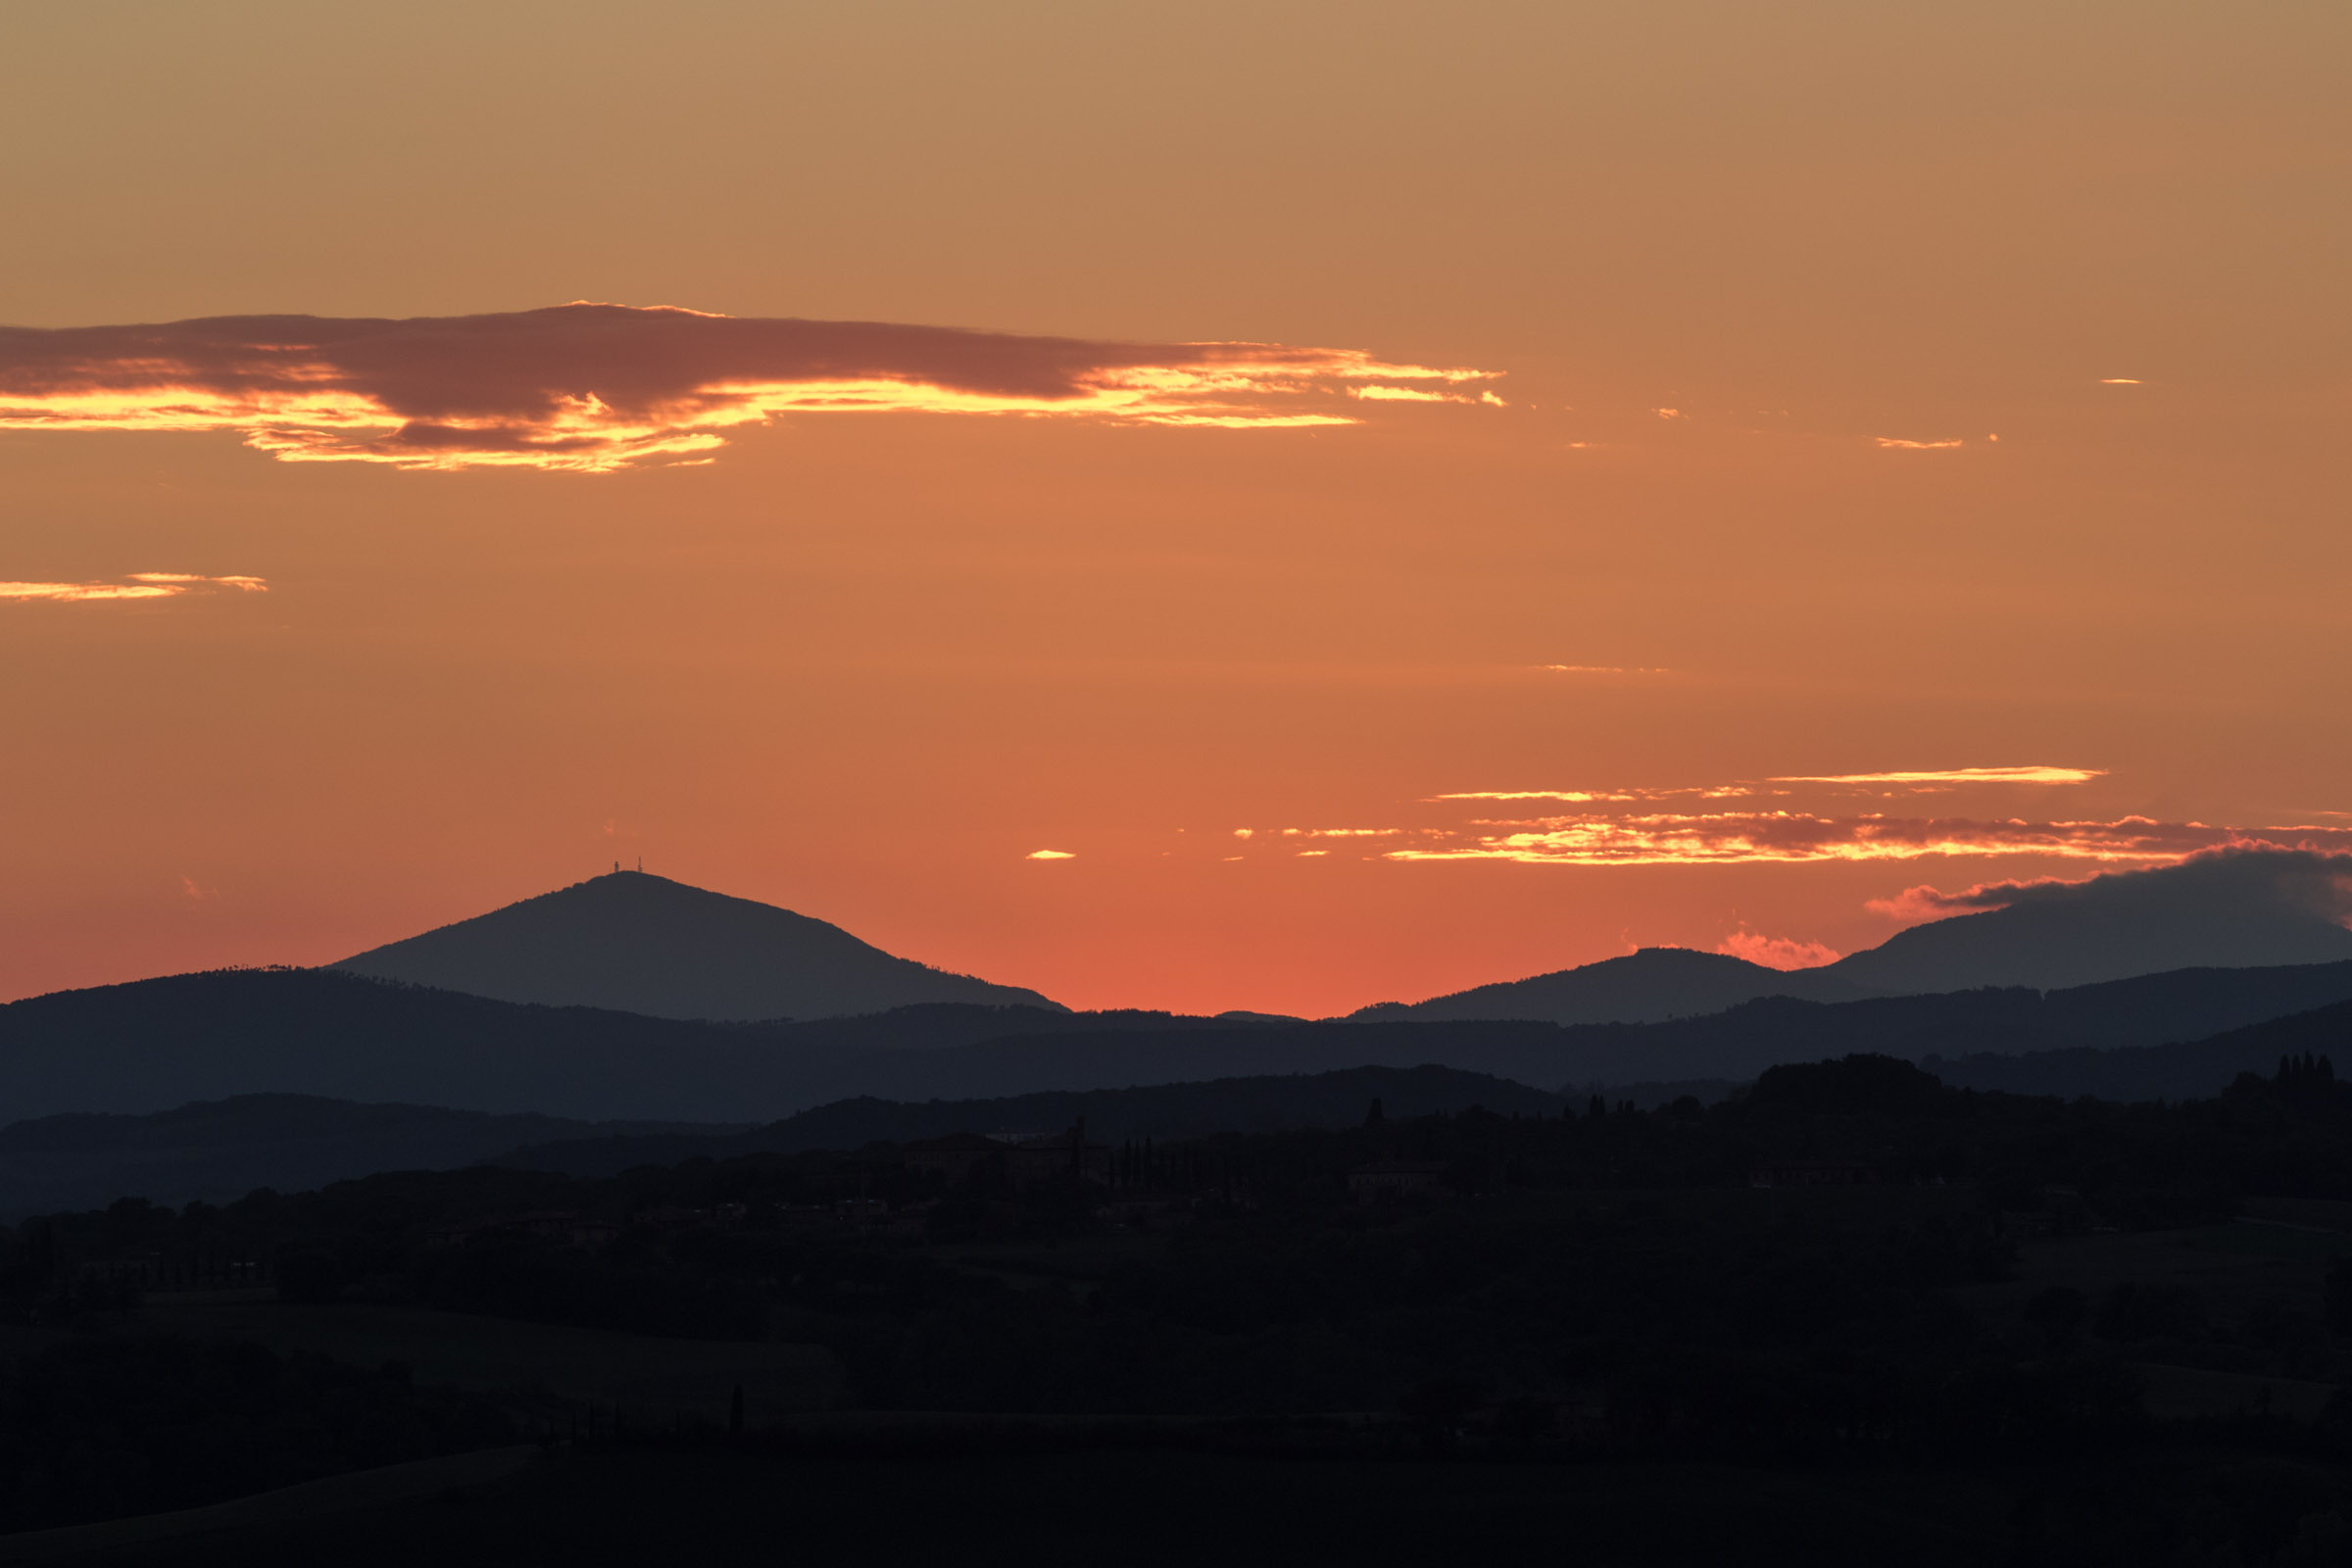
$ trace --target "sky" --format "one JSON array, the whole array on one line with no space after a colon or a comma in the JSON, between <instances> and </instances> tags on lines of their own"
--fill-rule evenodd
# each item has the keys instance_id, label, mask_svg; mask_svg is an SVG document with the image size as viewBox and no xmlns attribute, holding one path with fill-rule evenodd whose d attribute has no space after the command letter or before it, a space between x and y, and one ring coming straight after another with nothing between
<instances>
[{"instance_id":1,"label":"sky","mask_svg":"<svg viewBox=\"0 0 2352 1568\"><path fill-rule=\"evenodd\" d=\"M1675 944L1812 963L1969 904L1968 888L2154 865L2230 843L2352 848L2352 658L2346 658L2352 14L2339 4L416 4L398 22L337 6L93 4L0 9L0 997L231 963L319 963L626 864L832 920L890 951L1084 1004L1330 1013Z\"/></svg>"}]
</instances>

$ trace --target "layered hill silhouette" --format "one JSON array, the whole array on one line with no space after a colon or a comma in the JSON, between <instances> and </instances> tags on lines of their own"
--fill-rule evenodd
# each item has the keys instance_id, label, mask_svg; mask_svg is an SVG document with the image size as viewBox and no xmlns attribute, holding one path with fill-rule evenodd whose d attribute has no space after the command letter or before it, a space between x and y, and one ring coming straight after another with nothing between
<instances>
[{"instance_id":1,"label":"layered hill silhouette","mask_svg":"<svg viewBox=\"0 0 2352 1568\"><path fill-rule=\"evenodd\" d=\"M1722 954L1657 947L1571 969L1479 987L1411 1004L1384 1003L1349 1015L1358 1022L1539 1020L1559 1024L1651 1023L1711 1014L1768 997L1828 1004L2012 986L2054 991L2177 969L2304 965L2352 959L2344 860L2307 852L2260 848L2207 854L2175 865L2056 882L2000 885L1929 900L1940 917L1821 967L1784 972ZM922 1004L1059 1008L1038 992L950 973L888 954L822 920L639 872L618 871L343 959L331 968L509 1002L594 1007L664 1018L747 1021L850 1017Z\"/></svg>"},{"instance_id":2,"label":"layered hill silhouette","mask_svg":"<svg viewBox=\"0 0 2352 1568\"><path fill-rule=\"evenodd\" d=\"M600 1007L659 1017L725 1020L807 1019L876 1012L924 1003L1060 1007L1037 992L955 974L888 954L822 920L637 871L619 870L355 956L327 967L510 1002Z\"/></svg>"},{"instance_id":3,"label":"layered hill silhouette","mask_svg":"<svg viewBox=\"0 0 2352 1568\"><path fill-rule=\"evenodd\" d=\"M196 1200L225 1202L264 1187L289 1193L390 1170L453 1168L481 1162L525 1146L554 1141L658 1137L682 1131L724 1135L710 1125L635 1122L591 1123L534 1114L500 1115L402 1103L363 1103L306 1096L270 1094L194 1103L148 1115L72 1113L22 1121L0 1128L0 1223L14 1223L28 1214L103 1207L122 1197L137 1197L174 1207Z\"/></svg>"},{"instance_id":4,"label":"layered hill silhouette","mask_svg":"<svg viewBox=\"0 0 2352 1568\"><path fill-rule=\"evenodd\" d=\"M2000 988L2066 989L2180 969L2323 964L2352 959L2352 932L2344 926L2346 859L2298 851L2251 848L2201 856L2176 865L2067 882L2016 884L1977 890L1943 905L1964 911L1904 930L1879 946L1815 968L1779 971L1725 955L1659 947L1587 965L1405 1004L1380 1004L1349 1015L1360 1020L1539 1019L1563 1024L1644 1023L1715 1012L1766 997L1831 1002Z\"/></svg>"},{"instance_id":5,"label":"layered hill silhouette","mask_svg":"<svg viewBox=\"0 0 2352 1568\"><path fill-rule=\"evenodd\" d=\"M1183 1140L1226 1133L1357 1126L1375 1101L1389 1117L1405 1118L1482 1108L1499 1115L1557 1114L1565 1102L1557 1095L1487 1074L1430 1065L1410 1068L1358 1067L1314 1074L1284 1074L1093 1091L1055 1091L993 1099L900 1102L865 1096L815 1107L771 1124L713 1137L612 1131L526 1147L496 1162L587 1177L611 1175L636 1165L817 1150L855 1151L874 1143L901 1143L960 1133L1052 1135L1084 1121L1088 1139L1111 1143Z\"/></svg>"},{"instance_id":6,"label":"layered hill silhouette","mask_svg":"<svg viewBox=\"0 0 2352 1568\"><path fill-rule=\"evenodd\" d=\"M174 1207L193 1201L227 1202L263 1187L292 1193L389 1171L449 1169L487 1162L599 1177L643 1164L901 1142L957 1132L1056 1132L1084 1117L1091 1138L1108 1141L1192 1138L1226 1132L1355 1125L1376 1098L1397 1118L1483 1107L1498 1113L1556 1113L1559 1098L1524 1085L1450 1068L1372 1068L1309 1076L1284 1076L978 1101L904 1102L865 1097L817 1107L764 1126L576 1121L531 1114L501 1115L408 1103L369 1103L299 1095L250 1095L145 1115L66 1113L0 1126L0 1224L32 1214L94 1209L128 1196Z\"/></svg>"},{"instance_id":7,"label":"layered hill silhouette","mask_svg":"<svg viewBox=\"0 0 2352 1568\"><path fill-rule=\"evenodd\" d=\"M2073 1099L2083 1097L2127 1102L2206 1100L2243 1074L2271 1075L2283 1058L2311 1055L2352 1060L2352 1003L2341 1003L2193 1041L2107 1050L2077 1048L2034 1053L2020 1056L1977 1053L1955 1059L1931 1054L1920 1064L1952 1087Z\"/></svg>"},{"instance_id":8,"label":"layered hill silhouette","mask_svg":"<svg viewBox=\"0 0 2352 1568\"><path fill-rule=\"evenodd\" d=\"M1179 1140L1228 1133L1355 1125L1375 1100L1398 1119L1480 1108L1500 1115L1554 1115L1583 1097L1449 1066L1381 1066L972 1099L890 1100L868 1095L818 1105L764 1125L578 1121L533 1114L501 1115L408 1103L364 1103L300 1095L249 1095L144 1115L68 1113L0 1126L0 1224L37 1213L94 1209L130 1196L175 1207L193 1200L227 1202L261 1187L289 1193L392 1170L430 1170L488 1163L600 1179L638 1166L893 1144L961 1132L1053 1134L1083 1118L1091 1138L1107 1141ZM2281 1058L2352 1054L2352 1001L2172 1044L1924 1056L1920 1064L1947 1085L1984 1091L2117 1101L2212 1099L2244 1073L2268 1074ZM1719 1078L1606 1086L1605 1099L1649 1108L1689 1094L1710 1103L1741 1089L1740 1081ZM2198 991L2196 972L2164 978L2175 1001ZM2059 1007L2094 1012L2113 996L2080 995Z\"/></svg>"},{"instance_id":9,"label":"layered hill silhouette","mask_svg":"<svg viewBox=\"0 0 2352 1568\"><path fill-rule=\"evenodd\" d=\"M605 1009L514 1004L325 969L220 970L29 998L0 1007L0 1106L22 1118L75 1111L147 1113L192 1102L258 1093L289 1093L371 1102L404 1102L500 1113L533 1112L586 1119L762 1121L894 1078L892 1063L1008 1034L1230 1028L1225 1022L1143 1012L1074 1014L1060 1008L934 1004L834 1019L742 1024L660 1018Z\"/></svg>"},{"instance_id":10,"label":"layered hill silhouette","mask_svg":"<svg viewBox=\"0 0 2352 1568\"><path fill-rule=\"evenodd\" d=\"M1713 1015L1644 1024L1558 1025L1543 1021L1446 1020L1295 1022L939 1004L808 1023L728 1024L501 1002L323 970L221 971L58 994L0 1006L0 1106L22 1119L76 1110L147 1114L196 1102L269 1093L605 1120L764 1122L858 1095L900 1101L983 1098L1427 1063L1494 1075L1544 1090L1707 1079L1744 1080L1777 1063L1874 1051L1918 1059L2079 1048L2102 1051L2183 1042L2352 999L2352 962L2328 965L2182 971L2050 993L2012 989L1828 1004L1767 997Z\"/></svg>"}]
</instances>

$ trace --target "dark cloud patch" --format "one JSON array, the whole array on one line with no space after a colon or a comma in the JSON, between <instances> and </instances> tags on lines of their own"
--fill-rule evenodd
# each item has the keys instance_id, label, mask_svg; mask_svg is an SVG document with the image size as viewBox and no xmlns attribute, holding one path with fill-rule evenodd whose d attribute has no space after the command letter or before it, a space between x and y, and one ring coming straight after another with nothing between
<instances>
[{"instance_id":1,"label":"dark cloud patch","mask_svg":"<svg viewBox=\"0 0 2352 1568\"><path fill-rule=\"evenodd\" d=\"M1136 422L1242 426L1354 423L1364 393L1412 391L1420 399L1476 403L1493 395L1462 390L1489 373L1383 363L1360 351L1266 344L1104 342L888 323L733 318L669 308L580 303L522 313L399 319L279 316L216 318L150 325L0 329L0 428L239 430L251 444L288 461L372 461L421 468L502 465L598 470L722 446L725 430L787 413L898 411L1055 415Z\"/></svg>"}]
</instances>

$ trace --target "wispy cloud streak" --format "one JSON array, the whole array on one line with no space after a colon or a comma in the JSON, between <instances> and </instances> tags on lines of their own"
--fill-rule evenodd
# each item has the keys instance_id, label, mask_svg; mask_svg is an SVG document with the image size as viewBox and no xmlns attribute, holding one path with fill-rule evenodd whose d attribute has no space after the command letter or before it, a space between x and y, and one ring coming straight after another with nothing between
<instances>
[{"instance_id":1,"label":"wispy cloud streak","mask_svg":"<svg viewBox=\"0 0 2352 1568\"><path fill-rule=\"evenodd\" d=\"M66 329L0 328L0 429L231 431L282 461L363 461L419 469L500 466L604 472L657 460L686 461L724 445L726 431L785 414L903 412L1057 416L1134 423L1252 428L1356 423L1363 401L1493 402L1487 371L1386 363L1360 351L1241 342L1115 343L881 323L725 317L679 309L582 303L514 314L401 319L255 317Z\"/></svg>"},{"instance_id":2,"label":"wispy cloud streak","mask_svg":"<svg viewBox=\"0 0 2352 1568\"><path fill-rule=\"evenodd\" d=\"M1636 787L1603 790L1541 789L1451 792L1426 798L1433 802L1467 801L1557 801L1568 804L1651 802L1675 799L1729 800L1763 794L1789 795L1790 791L1763 791L1762 784L1889 785L1914 793L1936 793L1951 786L1967 784L2079 784L2105 776L2105 770L2039 765L1892 771L1837 775L1788 775L1710 786Z\"/></svg>"},{"instance_id":3,"label":"wispy cloud streak","mask_svg":"<svg viewBox=\"0 0 2352 1568\"><path fill-rule=\"evenodd\" d=\"M1662 675L1672 673L1670 669L1661 667L1626 666L1610 666L1587 664L1547 663L1536 667L1543 671L1553 673L1608 675Z\"/></svg>"},{"instance_id":4,"label":"wispy cloud streak","mask_svg":"<svg viewBox=\"0 0 2352 1568\"><path fill-rule=\"evenodd\" d=\"M230 590L253 593L269 591L263 578L242 575L211 576L190 573L141 572L115 581L61 582L0 581L0 600L67 602L137 601L171 598L198 592Z\"/></svg>"},{"instance_id":5,"label":"wispy cloud streak","mask_svg":"<svg viewBox=\"0 0 2352 1568\"><path fill-rule=\"evenodd\" d=\"M1973 783L2080 784L2104 776L2106 770L2031 765L1880 772L1839 775L1785 775L1772 777L1771 782L1789 783L1865 784L1946 784Z\"/></svg>"},{"instance_id":6,"label":"wispy cloud streak","mask_svg":"<svg viewBox=\"0 0 2352 1568\"><path fill-rule=\"evenodd\" d=\"M1787 971L1820 966L1835 961L1841 956L1838 951L1817 941L1770 936L1742 927L1718 943L1714 951L1772 968Z\"/></svg>"},{"instance_id":7,"label":"wispy cloud streak","mask_svg":"<svg viewBox=\"0 0 2352 1568\"><path fill-rule=\"evenodd\" d=\"M1833 817L1788 811L1614 816L1581 815L1477 825L1510 830L1478 835L1472 842L1393 850L1385 858L1399 860L1494 860L1556 864L1715 864L1906 860L1936 857L2037 857L2117 863L2155 864L2215 848L2276 843L2276 830L2218 827L2131 816L2112 821L2043 821L1869 816ZM2352 829L2298 829L2292 847L2352 849Z\"/></svg>"}]
</instances>

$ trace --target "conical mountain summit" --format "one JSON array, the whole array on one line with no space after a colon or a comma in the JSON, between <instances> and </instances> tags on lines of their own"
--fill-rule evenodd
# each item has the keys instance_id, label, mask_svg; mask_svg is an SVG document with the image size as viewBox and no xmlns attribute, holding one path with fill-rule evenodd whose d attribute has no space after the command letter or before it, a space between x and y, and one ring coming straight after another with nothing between
<instances>
[{"instance_id":1,"label":"conical mountain summit","mask_svg":"<svg viewBox=\"0 0 2352 1568\"><path fill-rule=\"evenodd\" d=\"M355 956L327 967L511 1002L596 1006L661 1017L734 1021L840 1016L935 1002L1066 1009L1034 991L955 974L889 954L830 923L768 905L722 895L640 871L619 870Z\"/></svg>"}]
</instances>

